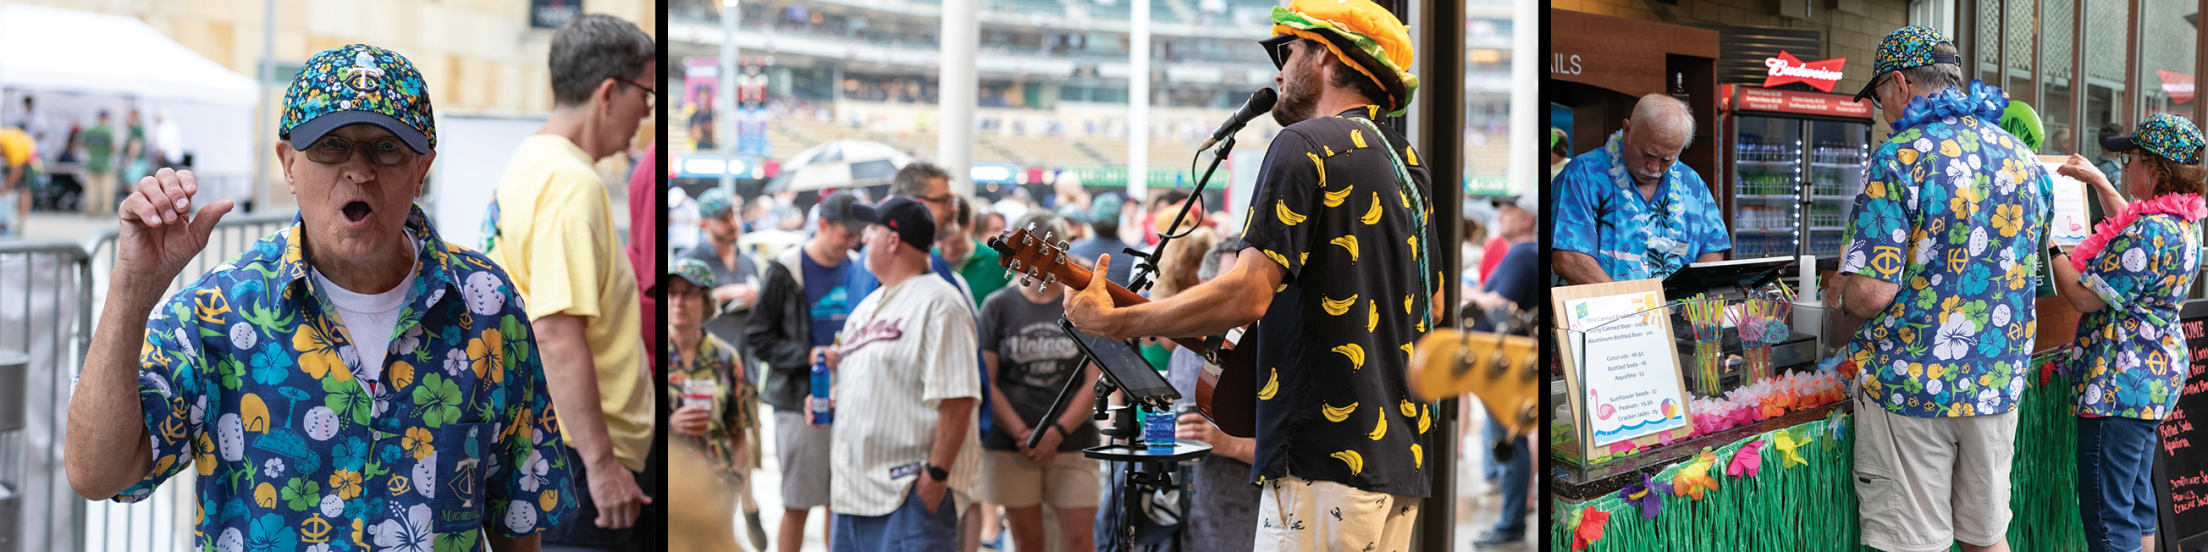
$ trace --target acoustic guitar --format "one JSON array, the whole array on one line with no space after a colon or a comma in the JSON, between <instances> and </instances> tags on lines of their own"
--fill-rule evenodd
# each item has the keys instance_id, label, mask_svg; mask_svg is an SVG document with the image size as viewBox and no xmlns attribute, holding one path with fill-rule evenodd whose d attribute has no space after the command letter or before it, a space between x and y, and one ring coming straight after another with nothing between
<instances>
[{"instance_id":1,"label":"acoustic guitar","mask_svg":"<svg viewBox=\"0 0 2208 552\"><path fill-rule=\"evenodd\" d=\"M1234 342L1241 336L1239 331L1223 335L1200 338L1174 337L1168 339L1203 356L1208 364L1199 377L1195 398L1198 411L1223 432L1238 437L1255 437L1257 388L1254 352L1235 353ZM989 239L987 245L1000 253L999 264L1020 275L1022 286L1058 283L1077 291L1085 290L1092 285L1105 285L1115 307L1125 307L1147 303L1147 299L1115 283L1096 277L1093 272L1068 260L1066 242L1050 243L1050 235L1036 237L1023 227Z\"/></svg>"}]
</instances>

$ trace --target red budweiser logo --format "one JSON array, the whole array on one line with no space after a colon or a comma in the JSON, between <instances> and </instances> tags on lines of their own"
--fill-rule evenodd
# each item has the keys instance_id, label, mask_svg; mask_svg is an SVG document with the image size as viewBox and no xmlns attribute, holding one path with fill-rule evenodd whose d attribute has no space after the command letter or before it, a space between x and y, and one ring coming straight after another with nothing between
<instances>
[{"instance_id":1,"label":"red budweiser logo","mask_svg":"<svg viewBox=\"0 0 2208 552\"><path fill-rule=\"evenodd\" d=\"M1825 92L1832 92L1838 80L1842 79L1842 70L1847 58L1837 58L1813 62L1803 62L1788 52L1782 51L1777 56L1764 60L1768 70L1767 79L1762 86L1771 87L1796 82L1805 83Z\"/></svg>"}]
</instances>

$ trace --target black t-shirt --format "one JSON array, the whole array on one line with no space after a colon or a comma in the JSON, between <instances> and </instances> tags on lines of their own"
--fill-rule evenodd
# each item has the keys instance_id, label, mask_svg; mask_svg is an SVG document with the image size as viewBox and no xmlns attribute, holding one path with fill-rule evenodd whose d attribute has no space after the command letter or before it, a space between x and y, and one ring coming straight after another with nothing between
<instances>
[{"instance_id":1,"label":"black t-shirt","mask_svg":"<svg viewBox=\"0 0 2208 552\"><path fill-rule=\"evenodd\" d=\"M1081 373L1076 365L1083 356L1078 346L1057 324L1064 314L1062 303L1055 299L1042 305L1029 300L1017 288L1007 287L991 294L985 300L977 320L978 340L982 351L997 353L999 360L998 374L991 383L1000 389L1013 408L1030 427L1046 428L1040 420L1069 379ZM1060 442L1058 452L1070 452L1098 445L1099 435L1093 424L1082 423ZM1013 436L998 425L983 438L984 450L1017 451Z\"/></svg>"},{"instance_id":2,"label":"black t-shirt","mask_svg":"<svg viewBox=\"0 0 2208 552\"><path fill-rule=\"evenodd\" d=\"M1405 373L1412 344L1426 331L1429 290L1421 277L1442 281L1431 261L1421 262L1435 244L1415 233L1414 216L1430 215L1430 187L1422 160L1392 128L1379 132L1356 119L1376 116L1378 108L1360 107L1294 124L1282 130L1268 150L1252 201L1243 246L1256 248L1286 270L1283 284L1243 345L1257 354L1259 390L1253 481L1288 476L1341 483L1357 489L1417 498L1429 495L1429 466L1451 451L1431 451L1432 406L1415 402L1408 392ZM1390 154L1399 159L1418 195L1406 194Z\"/></svg>"}]
</instances>

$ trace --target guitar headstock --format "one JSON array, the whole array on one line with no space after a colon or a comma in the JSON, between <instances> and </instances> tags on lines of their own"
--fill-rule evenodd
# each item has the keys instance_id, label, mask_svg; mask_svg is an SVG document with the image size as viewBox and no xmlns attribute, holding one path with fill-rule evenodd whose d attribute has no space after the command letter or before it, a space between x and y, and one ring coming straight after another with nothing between
<instances>
[{"instance_id":1,"label":"guitar headstock","mask_svg":"<svg viewBox=\"0 0 2208 552\"><path fill-rule=\"evenodd\" d=\"M1022 286L1038 285L1047 286L1053 283L1064 282L1075 284L1076 288L1085 287L1088 281L1089 271L1069 261L1066 250L1070 245L1064 241L1051 242L1055 235L1047 231L1040 238L1034 235L1034 224L1026 228L1017 228L989 240L987 245L999 252L999 264L1007 268L1006 279L1018 274Z\"/></svg>"}]
</instances>

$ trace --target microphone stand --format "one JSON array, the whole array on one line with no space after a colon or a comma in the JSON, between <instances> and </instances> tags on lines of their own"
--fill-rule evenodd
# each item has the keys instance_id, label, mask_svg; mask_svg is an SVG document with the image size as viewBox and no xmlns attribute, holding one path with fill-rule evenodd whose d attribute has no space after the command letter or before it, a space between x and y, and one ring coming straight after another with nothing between
<instances>
[{"instance_id":1,"label":"microphone stand","mask_svg":"<svg viewBox=\"0 0 2208 552\"><path fill-rule=\"evenodd\" d=\"M1184 487L1186 482L1176 483L1173 476L1179 471L1166 466L1202 456L1205 452L1179 453L1168 456L1140 454L1146 447L1142 440L1142 425L1136 413L1136 402L1131 395L1129 404L1111 407L1107 398L1118 390L1109 377L1100 378L1093 388L1096 398L1092 420L1114 419L1113 429L1102 432L1109 439L1121 442L1117 445L1107 445L1084 450L1085 456L1121 463L1121 480L1132 484L1137 500L1148 500L1147 488L1172 489ZM1160 240L1153 253L1146 254L1129 247L1122 249L1127 255L1140 260L1134 267L1128 289L1139 294L1153 285L1152 277L1157 273L1156 258L1176 236L1168 232L1157 232ZM1213 159L1195 186L1189 201L1185 201L1168 230L1177 230L1193 205L1199 202L1208 182L1235 145L1237 139L1231 134L1216 146ZM1026 444L1031 449L1039 445L1044 433L1057 426L1056 420L1064 411L1083 379L1076 370L1039 421L1051 425L1032 430ZM1107 528L1108 534L1120 536L1132 547L1134 522L1130 517L1139 513L1126 508L1130 498L1123 496L1113 505L1118 508L1121 527ZM1076 367L1085 367L1095 359L1084 353ZM1112 410L1122 411L1116 418L1109 415ZM1138 345L1133 340L1128 340L1131 347ZM1104 274L1098 273L1094 277L1101 280ZM1151 407L1171 407L1167 404ZM1092 285L1100 284L1092 278Z\"/></svg>"}]
</instances>

